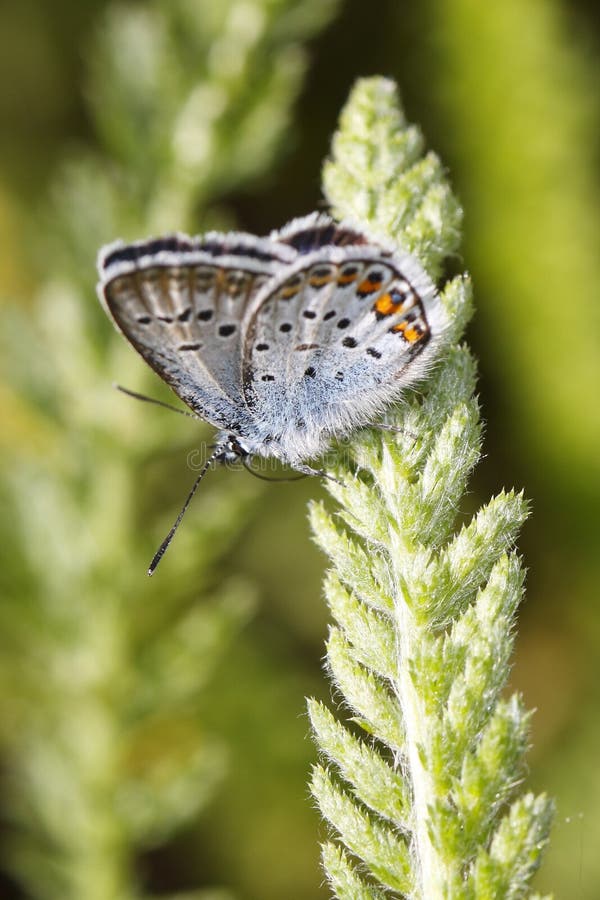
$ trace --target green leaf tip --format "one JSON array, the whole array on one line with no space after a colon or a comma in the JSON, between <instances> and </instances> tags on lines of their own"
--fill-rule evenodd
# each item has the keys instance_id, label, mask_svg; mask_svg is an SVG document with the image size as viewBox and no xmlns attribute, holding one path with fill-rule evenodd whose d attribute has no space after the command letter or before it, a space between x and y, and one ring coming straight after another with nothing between
<instances>
[{"instance_id":1,"label":"green leaf tip","mask_svg":"<svg viewBox=\"0 0 600 900\"><path fill-rule=\"evenodd\" d=\"M395 83L389 79L375 77L358 80L340 116L340 126L333 139L331 159L324 164L323 179L325 195L336 217L351 219L400 242L403 247L417 255L424 266L435 279L439 276L443 260L459 247L462 211L447 182L440 161L433 152L423 156L424 141L419 128L407 124L401 108Z\"/></svg>"},{"instance_id":2,"label":"green leaf tip","mask_svg":"<svg viewBox=\"0 0 600 900\"><path fill-rule=\"evenodd\" d=\"M504 697L513 647L515 615L523 593L524 569L514 546L529 509L521 493L502 491L468 519L460 511L470 475L479 458L482 428L476 396L476 366L468 347L458 344L472 310L471 282L467 275L452 278L438 289L451 324L447 348L421 392L409 394L385 417L392 430L363 429L334 461L331 470L340 481L325 485L338 506L333 515L322 502L310 505L314 537L332 562L325 583L325 596L334 620L327 645L327 669L349 713L346 725L319 702L308 703L313 733L325 764L314 769L311 791L337 839L323 845L323 865L335 898L392 898L399 892L418 900L531 896L530 883L548 840L553 808L545 796L520 795L530 718L518 696ZM462 213L435 154L425 153L422 133L406 122L394 83L381 77L358 80L344 109L323 174L325 192L335 214L414 253L434 279L439 279L445 257L457 251Z\"/></svg>"},{"instance_id":3,"label":"green leaf tip","mask_svg":"<svg viewBox=\"0 0 600 900\"><path fill-rule=\"evenodd\" d=\"M393 829L382 823L355 803L346 791L339 786L329 772L321 766L316 766L313 772L311 790L324 816L343 837L344 842L352 853L363 855L375 877L386 887L407 894L411 889L410 864L408 850L401 838Z\"/></svg>"}]
</instances>

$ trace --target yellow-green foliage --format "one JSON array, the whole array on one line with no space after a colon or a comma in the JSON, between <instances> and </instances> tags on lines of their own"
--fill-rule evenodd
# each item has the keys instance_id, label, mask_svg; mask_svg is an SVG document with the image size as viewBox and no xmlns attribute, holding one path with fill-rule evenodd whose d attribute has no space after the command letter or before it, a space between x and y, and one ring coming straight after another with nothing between
<instances>
[{"instance_id":1,"label":"yellow-green foliage","mask_svg":"<svg viewBox=\"0 0 600 900\"><path fill-rule=\"evenodd\" d=\"M300 41L325 24L335 3L178 2L110 6L94 42L88 92L103 141L101 152L76 154L57 174L38 247L45 254L44 278L27 316L8 309L3 337L3 363L9 401L3 423L6 458L3 466L1 539L6 555L2 568L1 739L8 778L8 866L35 897L80 900L124 900L144 893L136 861L141 852L158 846L197 817L212 796L227 767L227 747L199 715L209 677L253 607L250 586L227 571L223 561L238 539L260 490L256 481L207 484L200 517L193 517L173 548L173 564L151 583L144 576L151 550L174 513L158 509L170 497L153 465L177 444L181 452L170 461L183 495L194 474L183 465L187 423L119 396L110 387L116 377L139 389L152 382L129 349L107 323L94 294L94 261L99 245L118 236L192 225L197 203L207 204L233 183L242 183L267 167L284 132L305 64Z\"/></svg>"}]
</instances>

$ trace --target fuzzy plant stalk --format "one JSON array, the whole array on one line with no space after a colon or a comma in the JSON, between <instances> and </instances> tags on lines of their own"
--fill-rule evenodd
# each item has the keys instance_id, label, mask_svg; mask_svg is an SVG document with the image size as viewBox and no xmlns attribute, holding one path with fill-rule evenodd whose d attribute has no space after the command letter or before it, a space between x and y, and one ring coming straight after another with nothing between
<instances>
[{"instance_id":1,"label":"fuzzy plant stalk","mask_svg":"<svg viewBox=\"0 0 600 900\"><path fill-rule=\"evenodd\" d=\"M333 563L325 582L325 594L334 619L327 645L327 666L334 684L351 716L345 724L323 704L309 700L309 713L322 761L314 770L310 788L335 837L323 845L323 864L335 898L373 900L399 895L416 900L493 900L536 896L529 889L548 837L554 807L546 796L520 792L530 717L518 695L504 695L513 647L515 614L523 593L524 569L513 546L528 509L522 494L501 492L469 519L459 511L470 474L480 455L481 425L475 392L476 374L473 356L460 339L471 310L471 281L463 275L445 281L440 295L452 324L444 354L421 391L410 394L387 418L394 431L364 430L334 454L327 488L338 503L333 515L322 503L312 504L311 519L317 541ZM393 82L375 77L357 83L346 106L324 172L325 193L336 216L353 220L415 254L432 277L439 281L444 258L457 249L462 212L447 183L438 157L424 152L421 132L405 122Z\"/></svg>"}]
</instances>

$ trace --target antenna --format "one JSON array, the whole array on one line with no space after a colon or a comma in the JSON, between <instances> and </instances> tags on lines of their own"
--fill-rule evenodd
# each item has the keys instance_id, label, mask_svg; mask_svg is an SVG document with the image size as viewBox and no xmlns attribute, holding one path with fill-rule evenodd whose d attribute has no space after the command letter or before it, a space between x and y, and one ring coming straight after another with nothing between
<instances>
[{"instance_id":1,"label":"antenna","mask_svg":"<svg viewBox=\"0 0 600 900\"><path fill-rule=\"evenodd\" d=\"M192 487L183 506L172 527L155 554L150 564L147 575L152 576L169 546L197 489L200 482L212 464L225 449L225 445L218 445L214 451L205 462Z\"/></svg>"}]
</instances>

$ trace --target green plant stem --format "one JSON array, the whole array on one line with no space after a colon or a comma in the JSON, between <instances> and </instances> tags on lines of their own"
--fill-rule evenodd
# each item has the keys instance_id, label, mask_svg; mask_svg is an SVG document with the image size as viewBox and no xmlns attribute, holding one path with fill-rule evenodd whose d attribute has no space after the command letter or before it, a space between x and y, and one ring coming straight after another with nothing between
<instances>
[{"instance_id":1,"label":"green plant stem","mask_svg":"<svg viewBox=\"0 0 600 900\"><path fill-rule=\"evenodd\" d=\"M523 567L512 546L528 509L521 495L501 493L464 524L457 523L460 502L480 453L481 429L475 391L475 365L467 348L458 344L471 308L470 281L458 276L441 287L438 296L450 323L437 365L420 393L409 393L385 418L390 431L364 430L353 435L350 460L347 445L330 471L340 480L326 485L338 504L336 516L313 504L312 525L318 542L331 559L333 570L326 579L325 594L336 622L328 642L327 659L333 682L369 740L361 740L313 700L308 704L315 735L327 763L315 769L311 786L322 812L337 833L342 847L323 846L323 861L331 885L338 900L373 899L401 894L414 900L484 900L525 897L547 841L554 806L544 795L516 794L523 773L529 718L518 696L502 699L513 646L513 622L523 588ZM324 175L329 198L341 218L350 218L376 240L379 235L411 250L434 277L439 275L444 257L456 247L461 212L432 153L421 159L422 138L403 118L392 83L377 78L358 81L345 108Z\"/></svg>"}]
</instances>

